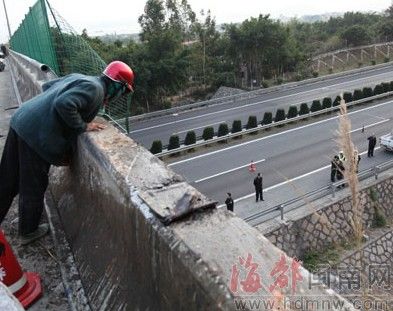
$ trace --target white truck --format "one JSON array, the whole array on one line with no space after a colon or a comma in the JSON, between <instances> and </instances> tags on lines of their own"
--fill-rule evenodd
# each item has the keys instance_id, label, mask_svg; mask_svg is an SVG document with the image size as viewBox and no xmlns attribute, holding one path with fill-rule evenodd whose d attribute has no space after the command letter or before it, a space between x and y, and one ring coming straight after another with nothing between
<instances>
[{"instance_id":1,"label":"white truck","mask_svg":"<svg viewBox=\"0 0 393 311\"><path fill-rule=\"evenodd\" d=\"M391 133L384 135L380 137L380 146L386 150L389 151L393 151L393 130Z\"/></svg>"}]
</instances>

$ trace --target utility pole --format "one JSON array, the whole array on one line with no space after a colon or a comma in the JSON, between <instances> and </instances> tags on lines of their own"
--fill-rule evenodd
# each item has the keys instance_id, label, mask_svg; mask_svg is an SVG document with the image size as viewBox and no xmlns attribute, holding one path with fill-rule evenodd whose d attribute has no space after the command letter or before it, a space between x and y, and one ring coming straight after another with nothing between
<instances>
[{"instance_id":1,"label":"utility pole","mask_svg":"<svg viewBox=\"0 0 393 311\"><path fill-rule=\"evenodd\" d=\"M6 7L5 0L3 0L4 10L6 18L8 29L9 35L9 39L11 39L11 31L9 21Z\"/></svg>"}]
</instances>

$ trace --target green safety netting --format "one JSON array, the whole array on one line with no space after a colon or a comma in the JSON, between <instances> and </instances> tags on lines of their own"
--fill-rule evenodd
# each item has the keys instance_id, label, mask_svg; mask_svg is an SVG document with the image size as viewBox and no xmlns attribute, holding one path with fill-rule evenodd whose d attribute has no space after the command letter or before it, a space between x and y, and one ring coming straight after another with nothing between
<instances>
[{"instance_id":1,"label":"green safety netting","mask_svg":"<svg viewBox=\"0 0 393 311\"><path fill-rule=\"evenodd\" d=\"M102 59L90 46L55 10L47 0L38 0L29 10L21 24L12 36L10 41L11 49L50 66L53 71L59 76L63 76L72 73L80 73L88 75L100 75L107 64ZM128 124L130 97L121 99L102 110L102 114L109 118L123 130L128 132Z\"/></svg>"}]
</instances>

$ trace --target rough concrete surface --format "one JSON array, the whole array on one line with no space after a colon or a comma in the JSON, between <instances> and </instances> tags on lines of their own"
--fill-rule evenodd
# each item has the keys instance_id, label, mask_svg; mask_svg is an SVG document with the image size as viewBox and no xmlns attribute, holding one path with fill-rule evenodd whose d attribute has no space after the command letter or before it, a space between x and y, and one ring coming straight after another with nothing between
<instances>
[{"instance_id":1,"label":"rough concrete surface","mask_svg":"<svg viewBox=\"0 0 393 311\"><path fill-rule=\"evenodd\" d=\"M16 197L7 216L1 225L1 227L4 231L9 244L10 244L23 270L28 271L36 272L42 277L43 297L28 309L34 311L49 310L63 311L70 310L64 289L51 235L49 235L29 245L24 247L19 244L17 228L18 227L17 221L13 221L17 218L17 199ZM0 151L2 152L8 130L9 122L11 116L15 109L8 109L17 105L13 90L10 72L8 66L5 71L0 73L0 137Z\"/></svg>"}]
</instances>

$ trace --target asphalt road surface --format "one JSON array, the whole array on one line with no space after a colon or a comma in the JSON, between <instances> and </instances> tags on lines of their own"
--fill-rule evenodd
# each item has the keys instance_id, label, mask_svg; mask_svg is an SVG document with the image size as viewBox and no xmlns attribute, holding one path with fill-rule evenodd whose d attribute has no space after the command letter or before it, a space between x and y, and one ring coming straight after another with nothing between
<instances>
[{"instance_id":1,"label":"asphalt road surface","mask_svg":"<svg viewBox=\"0 0 393 311\"><path fill-rule=\"evenodd\" d=\"M262 172L264 177L264 188L270 188L285 183L289 180L295 180L300 176L315 173L315 179L305 189L312 190L326 185L330 179L330 160L339 150L337 142L338 116L332 115L323 120L299 126L274 134L214 151L180 160L168 165L174 170L185 177L189 183L211 198L220 202L225 199L226 192L231 192L233 197L238 201L254 198L254 191L252 183L255 174L248 171L249 161L255 161L257 168L257 172ZM367 151L368 142L367 138L372 132L378 137L389 132L393 129L393 100L388 100L369 106L364 106L348 113L352 124L352 138L355 145L361 153ZM360 163L360 170L393 159L393 153L378 151L378 157L370 158L363 154Z\"/></svg>"},{"instance_id":2,"label":"asphalt road surface","mask_svg":"<svg viewBox=\"0 0 393 311\"><path fill-rule=\"evenodd\" d=\"M393 80L393 66L382 68L373 68L367 71L340 77L333 78L323 81L310 83L285 90L281 90L266 94L264 94L252 99L233 102L232 100L228 102L174 114L131 123L130 134L131 137L142 144L147 148L150 148L153 141L159 139L166 145L171 135L176 134L183 140L187 131L193 130L200 136L205 126L212 126L217 130L219 123L226 122L230 128L234 119L240 119L244 125L250 115L256 115L259 121L261 121L265 112L273 112L273 117L277 108L286 108L294 104L299 105L304 102L311 102L316 99L322 99L325 97L331 97L334 99L340 93L368 86L372 87L382 82L389 82Z\"/></svg>"}]
</instances>

